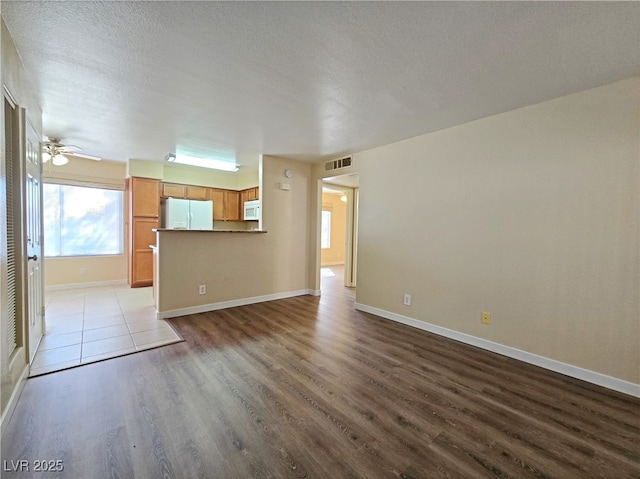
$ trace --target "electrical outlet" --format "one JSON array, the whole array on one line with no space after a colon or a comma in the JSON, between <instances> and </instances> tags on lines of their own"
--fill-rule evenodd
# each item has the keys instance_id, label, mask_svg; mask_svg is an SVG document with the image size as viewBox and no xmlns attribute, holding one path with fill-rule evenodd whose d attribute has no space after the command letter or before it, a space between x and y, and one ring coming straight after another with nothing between
<instances>
[{"instance_id":1,"label":"electrical outlet","mask_svg":"<svg viewBox=\"0 0 640 479\"><path fill-rule=\"evenodd\" d=\"M482 312L481 315L481 321L483 324L487 324L487 325L491 323L491 316L489 312Z\"/></svg>"},{"instance_id":2,"label":"electrical outlet","mask_svg":"<svg viewBox=\"0 0 640 479\"><path fill-rule=\"evenodd\" d=\"M86 273L86 268L82 267L81 269L80 267L80 273L81 275L85 275Z\"/></svg>"},{"instance_id":3,"label":"electrical outlet","mask_svg":"<svg viewBox=\"0 0 640 479\"><path fill-rule=\"evenodd\" d=\"M412 299L411 294L409 294L405 293L404 295L403 304L407 306L411 306L411 301Z\"/></svg>"},{"instance_id":4,"label":"electrical outlet","mask_svg":"<svg viewBox=\"0 0 640 479\"><path fill-rule=\"evenodd\" d=\"M206 285L199 285L199 294L202 295L206 294Z\"/></svg>"}]
</instances>

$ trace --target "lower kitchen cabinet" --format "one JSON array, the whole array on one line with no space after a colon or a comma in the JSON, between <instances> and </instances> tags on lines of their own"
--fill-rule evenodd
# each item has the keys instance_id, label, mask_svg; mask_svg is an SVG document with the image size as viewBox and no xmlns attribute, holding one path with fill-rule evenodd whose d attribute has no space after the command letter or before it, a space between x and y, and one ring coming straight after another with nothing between
<instances>
[{"instance_id":1,"label":"lower kitchen cabinet","mask_svg":"<svg viewBox=\"0 0 640 479\"><path fill-rule=\"evenodd\" d=\"M130 275L129 282L131 287L140 287L153 285L153 260L152 251L149 245L155 244L156 239L156 235L153 229L159 228L159 222L158 218L149 218L133 217L131 225L131 233L132 237L130 255Z\"/></svg>"},{"instance_id":2,"label":"lower kitchen cabinet","mask_svg":"<svg viewBox=\"0 0 640 479\"><path fill-rule=\"evenodd\" d=\"M130 287L151 286L153 281L152 260L152 252L148 245L156 243L154 228L159 228L161 185L159 180L147 178L131 177L128 181L128 202L129 236L128 240L129 254L128 278Z\"/></svg>"},{"instance_id":3,"label":"lower kitchen cabinet","mask_svg":"<svg viewBox=\"0 0 640 479\"><path fill-rule=\"evenodd\" d=\"M139 251L134 253L132 259L132 268L131 273L132 275L130 285L132 287L142 287L151 286L153 283L153 255L151 249L147 247L148 251Z\"/></svg>"}]
</instances>

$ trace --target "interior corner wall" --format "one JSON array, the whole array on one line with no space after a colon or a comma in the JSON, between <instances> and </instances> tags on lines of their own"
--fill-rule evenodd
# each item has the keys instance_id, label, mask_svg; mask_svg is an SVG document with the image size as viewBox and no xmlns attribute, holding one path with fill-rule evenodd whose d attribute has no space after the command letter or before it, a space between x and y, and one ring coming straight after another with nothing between
<instances>
[{"instance_id":1,"label":"interior corner wall","mask_svg":"<svg viewBox=\"0 0 640 479\"><path fill-rule=\"evenodd\" d=\"M640 76L356 154L360 173L360 192L357 303L435 325L639 385L640 381L640 273L640 107ZM491 325L481 325L480 312L491 312ZM403 305L403 293L412 293L412 306Z\"/></svg>"},{"instance_id":2,"label":"interior corner wall","mask_svg":"<svg viewBox=\"0 0 640 479\"><path fill-rule=\"evenodd\" d=\"M293 160L264 155L262 161L262 181L260 194L262 207L261 213L262 219L261 228L267 231L267 253L274 271L279 271L280 281L290 289L308 289L309 261L309 232L311 173L311 165ZM289 179L283 175L286 169L291 170L293 176ZM281 189L281 183L290 185L290 190Z\"/></svg>"}]
</instances>

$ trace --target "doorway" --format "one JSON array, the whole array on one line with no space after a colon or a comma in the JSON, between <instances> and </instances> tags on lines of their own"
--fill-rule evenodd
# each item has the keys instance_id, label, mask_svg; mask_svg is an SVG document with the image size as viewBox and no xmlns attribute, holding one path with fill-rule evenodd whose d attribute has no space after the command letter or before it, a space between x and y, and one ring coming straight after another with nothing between
<instances>
[{"instance_id":1,"label":"doorway","mask_svg":"<svg viewBox=\"0 0 640 479\"><path fill-rule=\"evenodd\" d=\"M325 178L322 181L322 200L320 206L321 229L320 248L319 252L321 271L334 267L343 277L343 285L352 288L356 288L357 278L357 237L359 190L359 174L349 174Z\"/></svg>"}]
</instances>

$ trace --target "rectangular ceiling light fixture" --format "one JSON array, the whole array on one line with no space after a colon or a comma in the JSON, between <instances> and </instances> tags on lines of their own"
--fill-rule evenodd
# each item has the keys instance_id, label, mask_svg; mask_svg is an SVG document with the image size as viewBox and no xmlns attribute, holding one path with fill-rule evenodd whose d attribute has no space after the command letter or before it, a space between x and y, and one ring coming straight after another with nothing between
<instances>
[{"instance_id":1,"label":"rectangular ceiling light fixture","mask_svg":"<svg viewBox=\"0 0 640 479\"><path fill-rule=\"evenodd\" d=\"M173 153L169 153L165 158L166 161L175 163L200 167L234 172L239 170L239 166L234 162L230 162L222 160L211 159L194 157L185 155L177 155Z\"/></svg>"}]
</instances>

